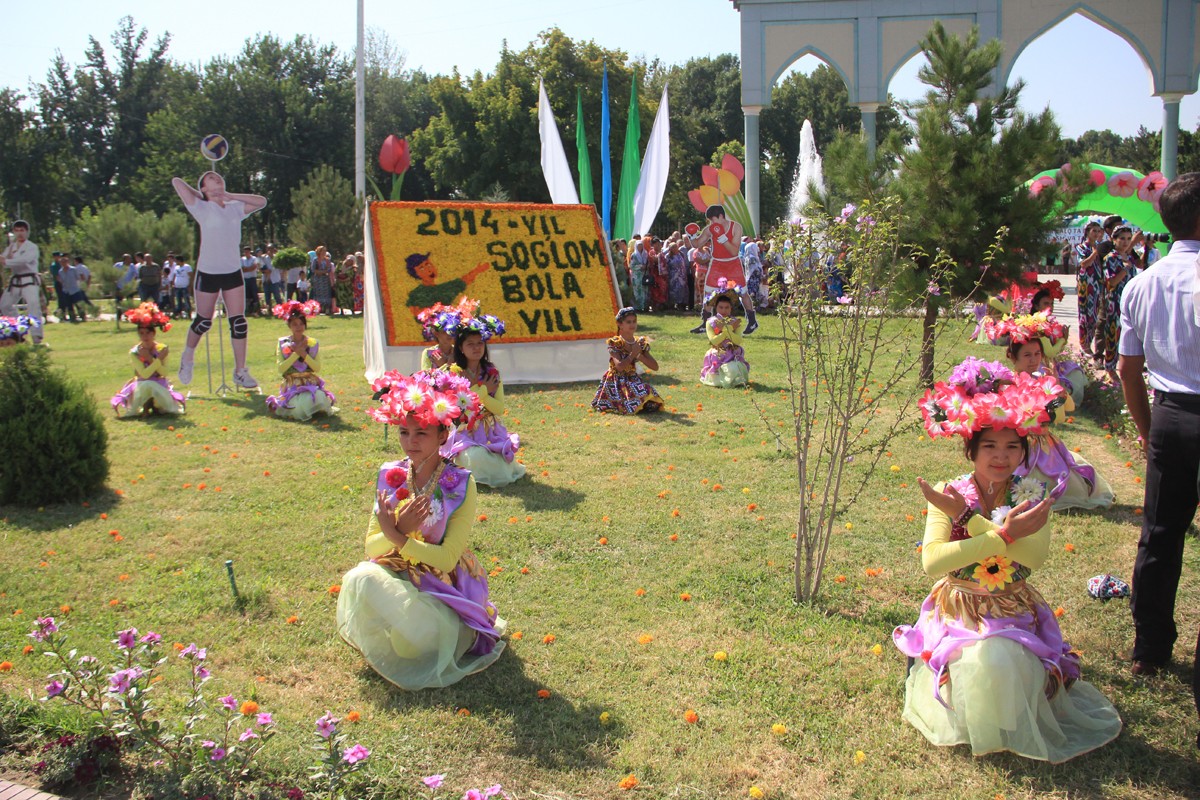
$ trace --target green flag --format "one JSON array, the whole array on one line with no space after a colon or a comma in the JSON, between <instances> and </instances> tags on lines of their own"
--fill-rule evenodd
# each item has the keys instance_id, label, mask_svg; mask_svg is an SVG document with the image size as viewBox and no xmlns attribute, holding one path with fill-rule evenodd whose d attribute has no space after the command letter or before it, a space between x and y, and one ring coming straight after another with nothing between
<instances>
[{"instance_id":1,"label":"green flag","mask_svg":"<svg viewBox=\"0 0 1200 800\"><path fill-rule=\"evenodd\" d=\"M643 231L633 231L634 215L634 200L640 178L640 122L637 99L637 74L634 70L631 85L631 93L625 143L622 160L618 199L613 235L617 239L630 239L633 233L647 233Z\"/></svg>"},{"instance_id":2,"label":"green flag","mask_svg":"<svg viewBox=\"0 0 1200 800\"><path fill-rule=\"evenodd\" d=\"M578 155L579 194L580 204L594 204L594 194L589 155L583 120L583 111L581 90L577 89L577 119L576 140Z\"/></svg>"}]
</instances>

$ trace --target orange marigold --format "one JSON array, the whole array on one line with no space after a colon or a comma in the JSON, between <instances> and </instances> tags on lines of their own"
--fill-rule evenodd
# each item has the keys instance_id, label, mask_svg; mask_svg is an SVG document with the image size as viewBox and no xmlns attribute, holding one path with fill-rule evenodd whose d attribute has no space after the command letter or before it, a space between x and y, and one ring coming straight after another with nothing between
<instances>
[{"instance_id":1,"label":"orange marigold","mask_svg":"<svg viewBox=\"0 0 1200 800\"><path fill-rule=\"evenodd\" d=\"M539 699L549 699L551 696L551 692L546 689L540 689L536 692Z\"/></svg>"},{"instance_id":2,"label":"orange marigold","mask_svg":"<svg viewBox=\"0 0 1200 800\"><path fill-rule=\"evenodd\" d=\"M28 655L32 653L34 649L33 645L26 644L22 649L23 654Z\"/></svg>"},{"instance_id":3,"label":"orange marigold","mask_svg":"<svg viewBox=\"0 0 1200 800\"><path fill-rule=\"evenodd\" d=\"M251 716L257 714L259 710L259 706L255 701L247 700L241 704L239 711L244 716Z\"/></svg>"},{"instance_id":4,"label":"orange marigold","mask_svg":"<svg viewBox=\"0 0 1200 800\"><path fill-rule=\"evenodd\" d=\"M684 718L687 723L692 724L696 724L699 719L697 712L691 709L687 709L684 713Z\"/></svg>"},{"instance_id":5,"label":"orange marigold","mask_svg":"<svg viewBox=\"0 0 1200 800\"><path fill-rule=\"evenodd\" d=\"M691 600L691 596L690 593L685 592L680 594L680 601L687 602Z\"/></svg>"},{"instance_id":6,"label":"orange marigold","mask_svg":"<svg viewBox=\"0 0 1200 800\"><path fill-rule=\"evenodd\" d=\"M619 782L619 787L624 790L630 790L636 787L639 782L635 775L631 773Z\"/></svg>"},{"instance_id":7,"label":"orange marigold","mask_svg":"<svg viewBox=\"0 0 1200 800\"><path fill-rule=\"evenodd\" d=\"M341 585L331 585L328 589L328 593L335 596L339 594L341 590Z\"/></svg>"},{"instance_id":8,"label":"orange marigold","mask_svg":"<svg viewBox=\"0 0 1200 800\"><path fill-rule=\"evenodd\" d=\"M361 714L357 711L351 711L346 714L345 720L352 723L357 722L361 719Z\"/></svg>"},{"instance_id":9,"label":"orange marigold","mask_svg":"<svg viewBox=\"0 0 1200 800\"><path fill-rule=\"evenodd\" d=\"M296 624L298 621L298 616L293 615L286 618L286 624Z\"/></svg>"},{"instance_id":10,"label":"orange marigold","mask_svg":"<svg viewBox=\"0 0 1200 800\"><path fill-rule=\"evenodd\" d=\"M639 588L635 590L635 595L639 597L643 596L646 594L646 590L643 588L639 587Z\"/></svg>"},{"instance_id":11,"label":"orange marigold","mask_svg":"<svg viewBox=\"0 0 1200 800\"><path fill-rule=\"evenodd\" d=\"M653 636L649 634L641 634L637 640L639 644L645 645L653 642Z\"/></svg>"},{"instance_id":12,"label":"orange marigold","mask_svg":"<svg viewBox=\"0 0 1200 800\"><path fill-rule=\"evenodd\" d=\"M8 672L12 670L13 666L12 662L8 661L0 662L0 672Z\"/></svg>"},{"instance_id":13,"label":"orange marigold","mask_svg":"<svg viewBox=\"0 0 1200 800\"><path fill-rule=\"evenodd\" d=\"M544 644L550 644L557 640L555 634L546 634L542 640Z\"/></svg>"}]
</instances>

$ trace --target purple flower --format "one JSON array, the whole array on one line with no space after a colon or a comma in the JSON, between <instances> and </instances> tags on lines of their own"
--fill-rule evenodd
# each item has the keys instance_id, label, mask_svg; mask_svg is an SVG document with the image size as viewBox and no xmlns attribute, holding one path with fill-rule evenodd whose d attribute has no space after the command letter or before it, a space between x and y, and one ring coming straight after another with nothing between
<instances>
[{"instance_id":1,"label":"purple flower","mask_svg":"<svg viewBox=\"0 0 1200 800\"><path fill-rule=\"evenodd\" d=\"M484 796L479 790L473 788L466 791L463 796L462 800L483 800Z\"/></svg>"},{"instance_id":2,"label":"purple flower","mask_svg":"<svg viewBox=\"0 0 1200 800\"><path fill-rule=\"evenodd\" d=\"M202 681L207 680L210 676L210 671L203 666L197 665L194 669L194 675Z\"/></svg>"},{"instance_id":3,"label":"purple flower","mask_svg":"<svg viewBox=\"0 0 1200 800\"><path fill-rule=\"evenodd\" d=\"M856 209L857 207L853 204L848 203L843 208L840 215L836 218L838 222L846 222Z\"/></svg>"},{"instance_id":4,"label":"purple flower","mask_svg":"<svg viewBox=\"0 0 1200 800\"><path fill-rule=\"evenodd\" d=\"M128 669L118 671L109 676L109 692L116 694L124 694L129 691L132 683L143 675L142 670L136 666Z\"/></svg>"},{"instance_id":5,"label":"purple flower","mask_svg":"<svg viewBox=\"0 0 1200 800\"><path fill-rule=\"evenodd\" d=\"M875 225L875 221L873 217L869 215L864 215L859 217L858 221L856 225L856 230L862 232L870 229Z\"/></svg>"},{"instance_id":6,"label":"purple flower","mask_svg":"<svg viewBox=\"0 0 1200 800\"><path fill-rule=\"evenodd\" d=\"M288 800L302 800L304 796L304 792L298 787L291 787L286 794Z\"/></svg>"},{"instance_id":7,"label":"purple flower","mask_svg":"<svg viewBox=\"0 0 1200 800\"><path fill-rule=\"evenodd\" d=\"M449 468L444 470L439 480L439 483L443 489L449 492L456 488L463 480L464 473L457 469Z\"/></svg>"},{"instance_id":8,"label":"purple flower","mask_svg":"<svg viewBox=\"0 0 1200 800\"><path fill-rule=\"evenodd\" d=\"M155 632L148 632L141 637L139 641L146 644L153 645L159 644L162 639L161 635Z\"/></svg>"},{"instance_id":9,"label":"purple flower","mask_svg":"<svg viewBox=\"0 0 1200 800\"><path fill-rule=\"evenodd\" d=\"M330 712L326 712L326 714L316 720L316 726L317 734L322 738L327 739L336 732L336 727L339 721L333 717Z\"/></svg>"},{"instance_id":10,"label":"purple flower","mask_svg":"<svg viewBox=\"0 0 1200 800\"><path fill-rule=\"evenodd\" d=\"M343 760L351 765L365 760L369 757L370 751L360 743L348 748L343 751Z\"/></svg>"},{"instance_id":11,"label":"purple flower","mask_svg":"<svg viewBox=\"0 0 1200 800\"><path fill-rule=\"evenodd\" d=\"M256 720L258 725L265 727L273 726L273 719L271 713L258 713Z\"/></svg>"},{"instance_id":12,"label":"purple flower","mask_svg":"<svg viewBox=\"0 0 1200 800\"><path fill-rule=\"evenodd\" d=\"M197 646L193 643L192 643L179 652L179 658L188 658L194 656L198 650Z\"/></svg>"},{"instance_id":13,"label":"purple flower","mask_svg":"<svg viewBox=\"0 0 1200 800\"><path fill-rule=\"evenodd\" d=\"M206 659L206 648L201 648L196 651L196 659L202 661Z\"/></svg>"},{"instance_id":14,"label":"purple flower","mask_svg":"<svg viewBox=\"0 0 1200 800\"><path fill-rule=\"evenodd\" d=\"M837 298L837 302L844 305L849 304L853 301L851 297L843 295Z\"/></svg>"},{"instance_id":15,"label":"purple flower","mask_svg":"<svg viewBox=\"0 0 1200 800\"><path fill-rule=\"evenodd\" d=\"M41 617L36 619L37 629L28 635L39 642L47 639L52 634L59 630L59 629L53 617Z\"/></svg>"},{"instance_id":16,"label":"purple flower","mask_svg":"<svg viewBox=\"0 0 1200 800\"><path fill-rule=\"evenodd\" d=\"M216 742L211 740L205 740L201 742L201 747L208 749L212 748L216 746Z\"/></svg>"},{"instance_id":17,"label":"purple flower","mask_svg":"<svg viewBox=\"0 0 1200 800\"><path fill-rule=\"evenodd\" d=\"M929 281L927 285L927 290L928 294L935 296L941 296L941 288L936 281Z\"/></svg>"},{"instance_id":18,"label":"purple flower","mask_svg":"<svg viewBox=\"0 0 1200 800\"><path fill-rule=\"evenodd\" d=\"M58 696L64 691L65 687L63 683L57 680L54 680L45 687L48 698Z\"/></svg>"},{"instance_id":19,"label":"purple flower","mask_svg":"<svg viewBox=\"0 0 1200 800\"><path fill-rule=\"evenodd\" d=\"M121 649L131 649L137 644L138 632L136 628L131 628L126 630L118 632L116 643Z\"/></svg>"},{"instance_id":20,"label":"purple flower","mask_svg":"<svg viewBox=\"0 0 1200 800\"><path fill-rule=\"evenodd\" d=\"M239 742L244 742L252 739L256 739L260 738L258 734L248 727L239 737Z\"/></svg>"},{"instance_id":21,"label":"purple flower","mask_svg":"<svg viewBox=\"0 0 1200 800\"><path fill-rule=\"evenodd\" d=\"M429 788L434 789L440 788L443 783L445 775L443 774L437 774L422 778L423 783Z\"/></svg>"},{"instance_id":22,"label":"purple flower","mask_svg":"<svg viewBox=\"0 0 1200 800\"><path fill-rule=\"evenodd\" d=\"M228 695L220 698L219 701L226 710L234 711L238 709L238 704L236 698L232 695Z\"/></svg>"},{"instance_id":23,"label":"purple flower","mask_svg":"<svg viewBox=\"0 0 1200 800\"><path fill-rule=\"evenodd\" d=\"M216 747L211 750L210 759L215 762L218 762L224 759L226 755L226 750L220 747Z\"/></svg>"}]
</instances>

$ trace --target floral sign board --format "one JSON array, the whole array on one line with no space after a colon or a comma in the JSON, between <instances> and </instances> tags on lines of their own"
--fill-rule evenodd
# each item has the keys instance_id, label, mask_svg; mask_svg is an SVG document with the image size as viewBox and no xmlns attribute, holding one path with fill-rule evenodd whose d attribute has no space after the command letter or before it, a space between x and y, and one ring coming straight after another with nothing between
<instances>
[{"instance_id":1,"label":"floral sign board","mask_svg":"<svg viewBox=\"0 0 1200 800\"><path fill-rule=\"evenodd\" d=\"M614 316L619 307L608 250L592 205L495 204L450 202L383 202L370 204L370 224L388 347L425 346L417 312L438 302L450 305L464 296L479 299L481 311L501 317L508 327L503 344L606 339L614 333Z\"/></svg>"}]
</instances>

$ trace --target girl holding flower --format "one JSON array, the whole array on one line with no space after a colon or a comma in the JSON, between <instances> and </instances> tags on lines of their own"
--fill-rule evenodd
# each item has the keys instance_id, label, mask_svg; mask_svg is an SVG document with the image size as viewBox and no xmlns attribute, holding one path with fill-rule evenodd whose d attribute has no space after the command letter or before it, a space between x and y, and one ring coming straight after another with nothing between
<instances>
[{"instance_id":1,"label":"girl holding flower","mask_svg":"<svg viewBox=\"0 0 1200 800\"><path fill-rule=\"evenodd\" d=\"M921 404L927 430L932 438L961 435L972 472L936 487L919 478L920 489L929 503L921 564L928 575L938 578L914 625L898 626L893 635L896 646L910 658L904 717L936 745L970 744L974 755L1005 751L1056 764L1100 747L1118 736L1122 724L1114 707L1097 689L1080 679L1079 655L1063 638L1055 613L1027 580L1049 555L1051 502L1040 482L1014 474L1030 452L1029 435L1041 433L1051 406L1064 391L1053 378L1018 374L1007 384L1004 370L972 365L926 392Z\"/></svg>"},{"instance_id":2,"label":"girl holding flower","mask_svg":"<svg viewBox=\"0 0 1200 800\"><path fill-rule=\"evenodd\" d=\"M733 297L740 297L736 289L728 289L722 277L720 287L705 301L705 309L712 313L705 323L705 329L711 346L705 355L700 374L700 381L707 385L722 388L748 385L749 365L745 358L742 342L741 319L734 316Z\"/></svg>"},{"instance_id":3,"label":"girl holding flower","mask_svg":"<svg viewBox=\"0 0 1200 800\"><path fill-rule=\"evenodd\" d=\"M515 459L520 445L520 436L508 432L500 420L505 410L504 389L499 373L488 357L487 341L494 336L502 336L506 330L503 321L493 316L485 314L461 321L456 330L454 349L454 361L449 368L452 373L465 377L480 399L483 409L479 419L458 425L452 432L442 449L443 456L454 460L456 464L470 471L478 483L495 488L506 486L522 478L526 472L526 467Z\"/></svg>"},{"instance_id":4,"label":"girl holding flower","mask_svg":"<svg viewBox=\"0 0 1200 800\"><path fill-rule=\"evenodd\" d=\"M334 395L328 391L318 373L321 367L318 340L307 335L307 319L320 313L320 302L311 300L304 303L289 301L275 306L272 310L276 317L287 321L291 335L278 339L277 363L283 379L278 395L266 398L266 406L278 416L304 421L311 419L316 414L333 414L337 412Z\"/></svg>"},{"instance_id":5,"label":"girl holding flower","mask_svg":"<svg viewBox=\"0 0 1200 800\"><path fill-rule=\"evenodd\" d=\"M167 363L169 348L156 342L157 330L169 331L171 324L169 316L159 310L155 303L148 301L124 313L124 318L137 326L139 344L128 351L135 375L109 402L119 418L152 413L179 415L185 413L185 398L175 391L167 378Z\"/></svg>"},{"instance_id":6,"label":"girl holding flower","mask_svg":"<svg viewBox=\"0 0 1200 800\"><path fill-rule=\"evenodd\" d=\"M486 572L467 546L476 510L477 485L471 474L439 455L454 423L471 423L480 411L479 398L462 377L440 371L406 376L389 371L374 386L382 405L369 413L377 420L399 426L399 440L407 458L381 465L377 481L376 502L366 538L366 559L343 576L337 604L337 631L349 644L359 650L376 673L406 691L448 686L493 664L506 646L500 638L506 626L489 600Z\"/></svg>"}]
</instances>

